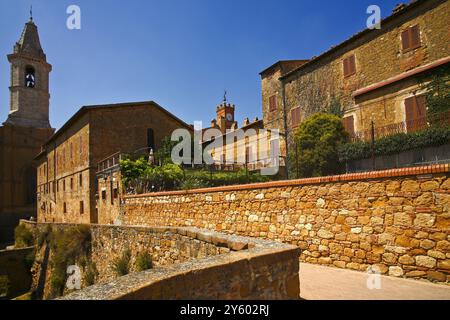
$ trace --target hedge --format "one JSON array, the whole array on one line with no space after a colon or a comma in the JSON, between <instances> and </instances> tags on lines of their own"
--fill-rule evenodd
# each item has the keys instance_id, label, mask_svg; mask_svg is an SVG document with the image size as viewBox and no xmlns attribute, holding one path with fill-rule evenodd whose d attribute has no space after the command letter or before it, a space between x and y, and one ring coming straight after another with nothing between
<instances>
[{"instance_id":1,"label":"hedge","mask_svg":"<svg viewBox=\"0 0 450 320\"><path fill-rule=\"evenodd\" d=\"M414 149L444 145L450 142L450 126L443 127L431 127L423 131L411 133L402 133L378 139L375 140L374 145L375 156L390 155ZM372 145L370 141L368 142L357 142L344 144L338 148L340 161L346 161L357 160L369 158L372 156Z\"/></svg>"}]
</instances>

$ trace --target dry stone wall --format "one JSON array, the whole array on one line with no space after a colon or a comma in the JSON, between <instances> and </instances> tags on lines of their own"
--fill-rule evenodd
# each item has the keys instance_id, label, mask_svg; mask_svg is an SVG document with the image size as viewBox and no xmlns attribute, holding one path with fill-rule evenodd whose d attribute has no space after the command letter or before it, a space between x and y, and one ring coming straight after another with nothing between
<instances>
[{"instance_id":1,"label":"dry stone wall","mask_svg":"<svg viewBox=\"0 0 450 320\"><path fill-rule=\"evenodd\" d=\"M450 281L450 190L449 165L432 166L297 180L176 192L159 193L126 197L122 223L132 225L149 225L192 226L242 235L280 241L298 246L302 251L300 261L364 271L370 266L376 266L384 274L399 277L417 278L446 283Z\"/></svg>"}]
</instances>

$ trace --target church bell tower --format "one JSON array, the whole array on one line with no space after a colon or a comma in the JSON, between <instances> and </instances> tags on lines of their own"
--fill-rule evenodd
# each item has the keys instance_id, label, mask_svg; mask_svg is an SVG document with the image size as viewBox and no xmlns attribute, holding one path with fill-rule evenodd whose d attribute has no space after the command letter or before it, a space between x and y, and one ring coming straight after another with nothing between
<instances>
[{"instance_id":1,"label":"church bell tower","mask_svg":"<svg viewBox=\"0 0 450 320\"><path fill-rule=\"evenodd\" d=\"M38 33L38 29L31 16L30 20L26 23L20 38L18 42L14 45L13 53L7 56L11 66L10 103L10 110L5 125L38 128L50 128L49 117L49 102L50 98L49 89L49 75L52 69L51 65L47 63L46 56L41 46Z\"/></svg>"}]
</instances>

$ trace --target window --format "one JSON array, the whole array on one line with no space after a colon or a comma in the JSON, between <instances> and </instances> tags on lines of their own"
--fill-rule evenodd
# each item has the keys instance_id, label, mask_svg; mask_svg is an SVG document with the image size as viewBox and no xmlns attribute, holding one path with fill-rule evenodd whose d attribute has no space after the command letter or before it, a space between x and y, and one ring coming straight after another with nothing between
<instances>
[{"instance_id":1,"label":"window","mask_svg":"<svg viewBox=\"0 0 450 320\"><path fill-rule=\"evenodd\" d=\"M343 120L343 125L346 131L350 136L354 136L355 132L354 125L354 116L352 115L353 116L344 117Z\"/></svg>"},{"instance_id":2,"label":"window","mask_svg":"<svg viewBox=\"0 0 450 320\"><path fill-rule=\"evenodd\" d=\"M82 187L83 185L83 180L81 172L79 175L79 186Z\"/></svg>"},{"instance_id":3,"label":"window","mask_svg":"<svg viewBox=\"0 0 450 320\"><path fill-rule=\"evenodd\" d=\"M271 95L273 96L269 97L269 111L272 112L276 110L277 108L277 96L275 95Z\"/></svg>"},{"instance_id":4,"label":"window","mask_svg":"<svg viewBox=\"0 0 450 320\"><path fill-rule=\"evenodd\" d=\"M84 202L82 201L80 201L80 214L84 214Z\"/></svg>"},{"instance_id":5,"label":"window","mask_svg":"<svg viewBox=\"0 0 450 320\"><path fill-rule=\"evenodd\" d=\"M405 106L406 126L407 132L413 132L422 129L427 125L426 118L426 98L424 94L419 96L415 96L405 99Z\"/></svg>"},{"instance_id":6,"label":"window","mask_svg":"<svg viewBox=\"0 0 450 320\"><path fill-rule=\"evenodd\" d=\"M70 178L70 190L73 190L73 178Z\"/></svg>"},{"instance_id":7,"label":"window","mask_svg":"<svg viewBox=\"0 0 450 320\"><path fill-rule=\"evenodd\" d=\"M147 128L147 147L152 150L155 151L154 134L154 133L153 129L149 128L148 130Z\"/></svg>"},{"instance_id":8,"label":"window","mask_svg":"<svg viewBox=\"0 0 450 320\"><path fill-rule=\"evenodd\" d=\"M83 149L82 151L83 147L82 142L82 137L80 134L79 141L79 149L80 161L82 161L82 157L83 157L82 153Z\"/></svg>"},{"instance_id":9,"label":"window","mask_svg":"<svg viewBox=\"0 0 450 320\"><path fill-rule=\"evenodd\" d=\"M113 193L115 199L118 198L118 189L116 188L114 188Z\"/></svg>"},{"instance_id":10,"label":"window","mask_svg":"<svg viewBox=\"0 0 450 320\"><path fill-rule=\"evenodd\" d=\"M25 86L28 88L34 88L35 86L35 72L34 68L29 66L29 67L26 68L25 73Z\"/></svg>"},{"instance_id":11,"label":"window","mask_svg":"<svg viewBox=\"0 0 450 320\"><path fill-rule=\"evenodd\" d=\"M63 213L67 213L67 206L65 201L63 204Z\"/></svg>"},{"instance_id":12,"label":"window","mask_svg":"<svg viewBox=\"0 0 450 320\"><path fill-rule=\"evenodd\" d=\"M280 156L280 150L279 139L275 139L270 141L270 159L273 160L278 160Z\"/></svg>"},{"instance_id":13,"label":"window","mask_svg":"<svg viewBox=\"0 0 450 320\"><path fill-rule=\"evenodd\" d=\"M344 77L348 77L356 73L355 55L351 55L343 60L343 63Z\"/></svg>"},{"instance_id":14,"label":"window","mask_svg":"<svg viewBox=\"0 0 450 320\"><path fill-rule=\"evenodd\" d=\"M63 181L63 191L66 191L66 182L64 178Z\"/></svg>"},{"instance_id":15,"label":"window","mask_svg":"<svg viewBox=\"0 0 450 320\"><path fill-rule=\"evenodd\" d=\"M418 25L417 25L410 27L401 33L401 37L403 52L406 52L417 48L420 47L421 43L420 38L420 30Z\"/></svg>"},{"instance_id":16,"label":"window","mask_svg":"<svg viewBox=\"0 0 450 320\"><path fill-rule=\"evenodd\" d=\"M300 108L298 107L291 110L291 121L292 127L297 127L300 123Z\"/></svg>"},{"instance_id":17,"label":"window","mask_svg":"<svg viewBox=\"0 0 450 320\"><path fill-rule=\"evenodd\" d=\"M105 200L106 198L106 190L102 190L102 194L101 192L102 196L102 200Z\"/></svg>"},{"instance_id":18,"label":"window","mask_svg":"<svg viewBox=\"0 0 450 320\"><path fill-rule=\"evenodd\" d=\"M250 163L253 162L253 153L252 148L253 147L250 146L246 147L246 163Z\"/></svg>"}]
</instances>

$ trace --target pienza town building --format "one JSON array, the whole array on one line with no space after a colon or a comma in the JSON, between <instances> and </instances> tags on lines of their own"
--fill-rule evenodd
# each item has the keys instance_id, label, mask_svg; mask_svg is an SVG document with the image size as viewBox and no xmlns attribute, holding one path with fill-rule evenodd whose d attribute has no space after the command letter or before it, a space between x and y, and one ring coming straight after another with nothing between
<instances>
[{"instance_id":1,"label":"pienza town building","mask_svg":"<svg viewBox=\"0 0 450 320\"><path fill-rule=\"evenodd\" d=\"M0 129L0 226L11 234L19 219L37 214L37 221L23 223L39 233L49 225L56 230L80 224L89 225L94 245L93 258L105 273L99 276L106 282L113 279L107 264L120 255L114 248L132 248L133 256L146 249L154 255L156 265L176 264L201 258L203 262L186 264L169 270L171 280L187 267L183 286L191 291L180 296L205 298L202 289L219 275L222 280L214 290L216 298L298 298L298 261L362 271L374 266L381 274L446 283L450 282L450 164L439 164L388 170L222 187L143 194L124 194L119 163L120 155L160 149L163 139L180 127L192 131L192 127L153 101L83 106L56 133L49 124L49 75L51 68L41 47L36 26L31 18L8 59L11 64L11 97L9 117ZM363 137L374 123L375 129L403 123L405 132L413 131L427 111L421 79L449 65L450 59L449 36L450 0L419 0L395 8L394 12L381 22L381 29L364 30L319 56L311 59L280 61L261 72L263 120L244 121L243 128L278 129L288 139L281 143L281 151L287 156L294 131L310 115L337 104L342 108L344 125L351 137ZM180 292L164 294L154 273L148 293L132 289L125 293L107 292L100 287L81 293L78 297L124 298L131 297L172 298ZM217 118L210 125L226 135L225 129L237 129L233 106L225 102L217 108ZM130 278L137 283L149 280L141 274ZM124 289L129 283L122 279L115 284ZM206 277L194 281L199 269ZM216 271L218 261L227 271ZM244 275L238 271L249 267ZM214 156L221 159L220 149ZM40 253L47 251L44 243Z\"/></svg>"}]
</instances>

